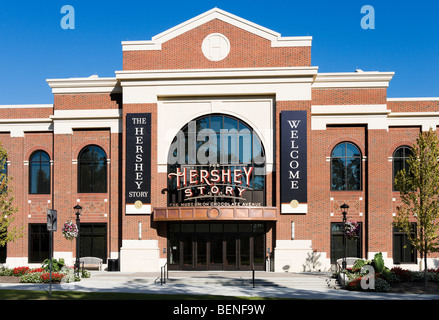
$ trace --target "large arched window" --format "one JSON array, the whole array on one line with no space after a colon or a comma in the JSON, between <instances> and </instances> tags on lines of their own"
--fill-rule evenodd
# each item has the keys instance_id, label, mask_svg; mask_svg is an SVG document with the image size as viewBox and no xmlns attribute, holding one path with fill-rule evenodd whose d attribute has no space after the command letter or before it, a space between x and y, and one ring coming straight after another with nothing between
<instances>
[{"instance_id":1,"label":"large arched window","mask_svg":"<svg viewBox=\"0 0 439 320\"><path fill-rule=\"evenodd\" d=\"M361 190L361 181L362 169L361 154L358 148L352 143L348 142L344 142L337 145L333 150L331 156L331 190L338 191Z\"/></svg>"},{"instance_id":2,"label":"large arched window","mask_svg":"<svg viewBox=\"0 0 439 320\"><path fill-rule=\"evenodd\" d=\"M29 163L29 194L50 194L50 157L45 151L39 150L33 153L30 158Z\"/></svg>"},{"instance_id":3,"label":"large arched window","mask_svg":"<svg viewBox=\"0 0 439 320\"><path fill-rule=\"evenodd\" d=\"M398 172L404 169L404 170L408 171L408 166L407 162L412 154L412 148L408 146L404 145L406 146L401 146L397 148L393 154L393 176L392 174L393 180L393 190L397 191L397 188L395 184L395 178Z\"/></svg>"},{"instance_id":4,"label":"large arched window","mask_svg":"<svg viewBox=\"0 0 439 320\"><path fill-rule=\"evenodd\" d=\"M169 206L183 205L193 206L202 205L232 205L236 204L247 205L265 205L265 154L262 143L252 128L242 121L232 116L217 114L212 114L191 121L178 132L173 141L168 154L168 202Z\"/></svg>"},{"instance_id":5,"label":"large arched window","mask_svg":"<svg viewBox=\"0 0 439 320\"><path fill-rule=\"evenodd\" d=\"M79 154L78 159L78 193L107 193L107 159L105 151L101 147L94 145L90 145L83 148Z\"/></svg>"}]
</instances>

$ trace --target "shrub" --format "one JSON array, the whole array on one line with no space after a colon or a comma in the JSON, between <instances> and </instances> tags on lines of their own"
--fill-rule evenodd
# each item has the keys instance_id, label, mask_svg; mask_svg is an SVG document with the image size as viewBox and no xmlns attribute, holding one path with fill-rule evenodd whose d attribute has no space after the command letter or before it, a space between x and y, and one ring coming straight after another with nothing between
<instances>
[{"instance_id":1,"label":"shrub","mask_svg":"<svg viewBox=\"0 0 439 320\"><path fill-rule=\"evenodd\" d=\"M378 292L389 292L391 288L390 284L385 280L381 278L377 277L375 280L375 291Z\"/></svg>"},{"instance_id":2,"label":"shrub","mask_svg":"<svg viewBox=\"0 0 439 320\"><path fill-rule=\"evenodd\" d=\"M348 290L355 291L361 290L361 277L359 277L347 283L346 289Z\"/></svg>"},{"instance_id":3,"label":"shrub","mask_svg":"<svg viewBox=\"0 0 439 320\"><path fill-rule=\"evenodd\" d=\"M91 274L88 270L83 269L81 273L81 277L84 278L90 278Z\"/></svg>"},{"instance_id":4,"label":"shrub","mask_svg":"<svg viewBox=\"0 0 439 320\"><path fill-rule=\"evenodd\" d=\"M20 282L25 283L42 283L41 274L40 272L32 272L22 275L20 278Z\"/></svg>"},{"instance_id":5,"label":"shrub","mask_svg":"<svg viewBox=\"0 0 439 320\"><path fill-rule=\"evenodd\" d=\"M17 267L13 269L13 272L14 276L21 276L27 273L30 268L28 267Z\"/></svg>"},{"instance_id":6,"label":"shrub","mask_svg":"<svg viewBox=\"0 0 439 320\"><path fill-rule=\"evenodd\" d=\"M64 275L60 273L52 272L52 282L61 282L61 280L64 276ZM42 281L43 282L47 283L50 282L50 273L48 272L43 272L45 273L41 273L41 277Z\"/></svg>"},{"instance_id":7,"label":"shrub","mask_svg":"<svg viewBox=\"0 0 439 320\"><path fill-rule=\"evenodd\" d=\"M13 269L10 269L5 267L1 267L0 270L0 276L13 276L14 274L14 273Z\"/></svg>"},{"instance_id":8,"label":"shrub","mask_svg":"<svg viewBox=\"0 0 439 320\"><path fill-rule=\"evenodd\" d=\"M399 267L393 267L391 270L392 273L398 277L400 281L406 282L411 280L411 273L409 270L403 269Z\"/></svg>"},{"instance_id":9,"label":"shrub","mask_svg":"<svg viewBox=\"0 0 439 320\"><path fill-rule=\"evenodd\" d=\"M59 260L52 258L52 271L54 272L58 272L65 266L65 262L63 258L60 258ZM42 268L47 272L49 272L50 266L50 261L51 260L47 259L43 261Z\"/></svg>"},{"instance_id":10,"label":"shrub","mask_svg":"<svg viewBox=\"0 0 439 320\"><path fill-rule=\"evenodd\" d=\"M358 259L353 266L352 271L355 272L360 271L362 267L366 264L366 261L362 259Z\"/></svg>"}]
</instances>

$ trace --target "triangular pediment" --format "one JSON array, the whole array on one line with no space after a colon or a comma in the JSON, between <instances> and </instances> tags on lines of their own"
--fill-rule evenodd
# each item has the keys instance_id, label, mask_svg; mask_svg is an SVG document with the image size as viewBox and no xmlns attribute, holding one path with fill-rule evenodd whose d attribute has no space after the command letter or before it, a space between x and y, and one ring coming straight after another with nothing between
<instances>
[{"instance_id":1,"label":"triangular pediment","mask_svg":"<svg viewBox=\"0 0 439 320\"><path fill-rule=\"evenodd\" d=\"M142 41L122 41L123 51L142 50L160 50L162 44L187 32L211 21L215 19L220 20L270 41L272 47L283 47L306 46L311 46L312 37L308 36L302 37L283 37L278 33L274 31L256 24L247 20L227 12L218 8L214 8L210 10L167 30L155 36L150 40Z\"/></svg>"}]
</instances>

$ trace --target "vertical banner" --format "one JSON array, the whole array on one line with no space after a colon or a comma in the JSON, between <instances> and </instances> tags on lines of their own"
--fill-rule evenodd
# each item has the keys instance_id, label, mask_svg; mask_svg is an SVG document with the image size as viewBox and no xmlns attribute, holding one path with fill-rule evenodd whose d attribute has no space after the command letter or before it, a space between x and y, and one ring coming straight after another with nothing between
<instances>
[{"instance_id":1,"label":"vertical banner","mask_svg":"<svg viewBox=\"0 0 439 320\"><path fill-rule=\"evenodd\" d=\"M307 213L307 111L282 111L280 116L281 120L280 126L280 165L281 209L281 213Z\"/></svg>"},{"instance_id":2,"label":"vertical banner","mask_svg":"<svg viewBox=\"0 0 439 320\"><path fill-rule=\"evenodd\" d=\"M129 113L126 118L126 175L125 179L126 195L126 214L151 214L151 198L150 194L151 188L151 113Z\"/></svg>"}]
</instances>

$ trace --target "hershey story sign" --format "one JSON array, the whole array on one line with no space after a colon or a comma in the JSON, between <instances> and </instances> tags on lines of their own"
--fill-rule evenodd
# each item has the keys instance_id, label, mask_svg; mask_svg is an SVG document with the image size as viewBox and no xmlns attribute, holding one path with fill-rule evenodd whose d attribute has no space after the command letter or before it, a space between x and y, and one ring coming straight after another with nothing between
<instances>
[{"instance_id":1,"label":"hershey story sign","mask_svg":"<svg viewBox=\"0 0 439 320\"><path fill-rule=\"evenodd\" d=\"M281 163L281 168L280 172L281 176L281 213L307 213L307 111L281 111L281 128L280 147L281 155L280 159Z\"/></svg>"},{"instance_id":2,"label":"hershey story sign","mask_svg":"<svg viewBox=\"0 0 439 320\"><path fill-rule=\"evenodd\" d=\"M126 177L125 181L126 191L126 213L151 213L151 199L150 194L151 190L151 113L129 113L126 118Z\"/></svg>"}]
</instances>

